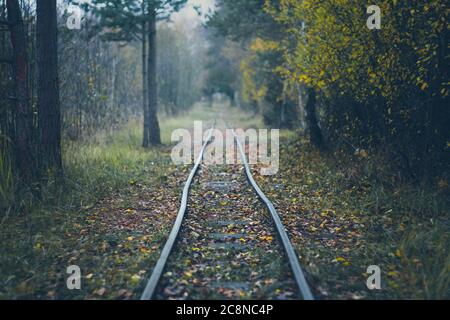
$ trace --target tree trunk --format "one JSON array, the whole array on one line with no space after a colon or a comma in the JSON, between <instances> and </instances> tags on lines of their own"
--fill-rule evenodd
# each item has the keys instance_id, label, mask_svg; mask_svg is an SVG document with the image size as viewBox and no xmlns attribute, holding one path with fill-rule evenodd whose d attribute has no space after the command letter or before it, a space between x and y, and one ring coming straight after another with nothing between
<instances>
[{"instance_id":1,"label":"tree trunk","mask_svg":"<svg viewBox=\"0 0 450 320\"><path fill-rule=\"evenodd\" d=\"M321 130L318 124L316 113L316 93L314 88L308 88L308 100L306 104L306 120L311 144L318 148L322 150L325 149L324 141Z\"/></svg>"},{"instance_id":2,"label":"tree trunk","mask_svg":"<svg viewBox=\"0 0 450 320\"><path fill-rule=\"evenodd\" d=\"M160 129L159 123L157 115L157 96L156 61L157 57L156 38L156 9L152 8L149 13L150 17L148 35L148 42L149 47L148 60L148 105L149 105L148 109L147 130L149 138L149 145L157 145L161 144Z\"/></svg>"},{"instance_id":3,"label":"tree trunk","mask_svg":"<svg viewBox=\"0 0 450 320\"><path fill-rule=\"evenodd\" d=\"M62 175L61 140L61 120L59 94L58 71L57 34L57 17L56 0L37 0L36 15L37 13L37 51L38 73L38 107L39 143L39 163L41 173L45 175L50 170Z\"/></svg>"},{"instance_id":4,"label":"tree trunk","mask_svg":"<svg viewBox=\"0 0 450 320\"><path fill-rule=\"evenodd\" d=\"M147 24L145 21L142 25L142 69L143 91L143 115L144 119L143 142L143 147L148 149L149 145L149 131L150 125L148 122L148 83L147 52Z\"/></svg>"},{"instance_id":5,"label":"tree trunk","mask_svg":"<svg viewBox=\"0 0 450 320\"><path fill-rule=\"evenodd\" d=\"M299 83L296 83L296 87L298 99L298 105L299 115L300 125L302 129L306 129L307 125L306 126L305 108L303 96L303 92L302 88Z\"/></svg>"},{"instance_id":6,"label":"tree trunk","mask_svg":"<svg viewBox=\"0 0 450 320\"><path fill-rule=\"evenodd\" d=\"M110 104L111 110L115 110L115 109L117 102L117 75L118 71L117 70L118 62L117 55L119 50L117 46L114 44L112 48L112 55L111 60L112 66L111 75Z\"/></svg>"},{"instance_id":7,"label":"tree trunk","mask_svg":"<svg viewBox=\"0 0 450 320\"><path fill-rule=\"evenodd\" d=\"M7 0L8 19L14 58L13 65L16 97L15 104L16 138L18 170L25 183L31 182L34 178L34 163L31 151L31 138L32 134L31 117L31 113L29 101L28 80L28 59L26 38L20 6L18 0Z\"/></svg>"},{"instance_id":8,"label":"tree trunk","mask_svg":"<svg viewBox=\"0 0 450 320\"><path fill-rule=\"evenodd\" d=\"M281 107L280 114L279 128L283 128L287 127L286 114L286 108L287 100L286 95L283 91L283 96L282 103Z\"/></svg>"},{"instance_id":9,"label":"tree trunk","mask_svg":"<svg viewBox=\"0 0 450 320\"><path fill-rule=\"evenodd\" d=\"M239 91L235 91L235 94L234 99L236 103L237 108L240 109L242 108L241 100L240 96L240 92Z\"/></svg>"}]
</instances>

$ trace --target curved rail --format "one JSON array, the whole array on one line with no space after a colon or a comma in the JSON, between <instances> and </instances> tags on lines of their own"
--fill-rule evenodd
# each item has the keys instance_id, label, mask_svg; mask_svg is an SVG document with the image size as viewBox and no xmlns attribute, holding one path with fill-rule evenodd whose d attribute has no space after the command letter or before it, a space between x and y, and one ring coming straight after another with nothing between
<instances>
[{"instance_id":1,"label":"curved rail","mask_svg":"<svg viewBox=\"0 0 450 320\"><path fill-rule=\"evenodd\" d=\"M202 161L205 150L209 143L211 142L214 125L210 130L208 137L203 145L198 158L185 184L183 191L180 209L179 209L177 217L171 232L154 269L153 270L152 274L140 299L143 300L151 300L153 296L158 284L170 254L175 243L187 209L188 199L189 193L193 178L194 178Z\"/></svg>"},{"instance_id":2,"label":"curved rail","mask_svg":"<svg viewBox=\"0 0 450 320\"><path fill-rule=\"evenodd\" d=\"M252 186L260 198L266 205L275 223L277 231L281 239L289 261L293 273L301 294L304 300L314 300L314 299L301 267L297 256L284 227L276 210L272 203L265 195L253 178L249 165L241 143L234 130L232 131L244 164L247 177Z\"/></svg>"}]
</instances>

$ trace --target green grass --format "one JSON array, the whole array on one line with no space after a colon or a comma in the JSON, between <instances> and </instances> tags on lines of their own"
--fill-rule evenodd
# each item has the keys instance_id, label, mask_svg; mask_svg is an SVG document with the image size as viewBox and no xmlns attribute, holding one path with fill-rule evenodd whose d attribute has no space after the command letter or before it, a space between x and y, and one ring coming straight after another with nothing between
<instances>
[{"instance_id":1,"label":"green grass","mask_svg":"<svg viewBox=\"0 0 450 320\"><path fill-rule=\"evenodd\" d=\"M64 141L63 155L65 174L63 181L50 180L44 188L40 199L27 195L14 197L14 182L8 160L4 158L5 152L1 152L0 163L1 176L0 183L0 194L3 212L0 228L1 253L0 258L0 298L51 298L55 291L58 298L82 298L88 296L85 291L82 296L61 291L61 287L72 252L99 247L112 236L128 238L128 233L111 230L103 230L101 219L96 220L90 215L97 216L99 200L112 198L111 203L119 198L120 204L104 204L112 214L120 216L119 207L137 206L153 192L167 184L168 174L174 170L170 158L170 149L167 145L144 150L141 146L142 126L138 121L132 121L125 128L111 134L100 133L86 143ZM177 119L163 118L161 124L165 144L169 144L171 129L178 127L192 127L191 120L206 114L200 109L196 109L197 114L181 116ZM99 253L94 250L80 261L93 270L105 263L115 267L118 253L111 252L101 261L95 262ZM123 263L131 272L145 261L145 255L135 255ZM166 229L162 226L159 233L155 232L147 242L152 243L162 243ZM14 201L20 201L22 205L14 207L10 214L5 214L13 208ZM88 232L87 236L79 238L79 232ZM153 259L157 259L157 254L153 253ZM176 198L172 201L176 206ZM167 226L171 226L168 219Z\"/></svg>"},{"instance_id":2,"label":"green grass","mask_svg":"<svg viewBox=\"0 0 450 320\"><path fill-rule=\"evenodd\" d=\"M262 117L259 115L254 115L235 108L230 108L228 103L224 103L216 102L212 108L203 103L198 103L186 114L175 117L169 117L163 116L161 120L163 124L161 133L163 144L171 144L171 135L174 130L181 128L192 128L194 124L194 121L202 121L203 123L204 130L209 129L210 122L214 120L226 120L229 125L232 125L237 128L241 128L245 129L250 128L259 128L263 127Z\"/></svg>"},{"instance_id":3,"label":"green grass","mask_svg":"<svg viewBox=\"0 0 450 320\"><path fill-rule=\"evenodd\" d=\"M124 298L119 289L126 289L126 297L137 298L145 277L140 274L158 258L158 250L170 229L172 217L166 212L176 212L181 184L187 174L182 167L174 168L170 158L171 132L179 128L192 128L195 121L208 121L220 117L226 105L217 104L212 108L198 103L190 112L174 117L161 116L161 123L163 146L146 149L142 148L142 122L134 120L121 130L111 133L99 133L86 142L82 143L67 141L63 142L64 181L49 180L39 199L26 192L14 196L14 181L9 163L2 151L0 159L0 194L3 212L0 228L0 299L22 298L43 299ZM82 272L94 274L91 279L85 279L85 289L80 292L68 292L65 286L65 268L74 262L83 266ZM234 118L235 123L245 125L259 119L237 111ZM135 213L128 218L126 208L140 207L147 203L149 210ZM147 221L152 208L157 208L159 214ZM131 229L122 229L121 223L131 223ZM105 294L98 295L98 290L106 288ZM139 240L127 241L131 237ZM150 236L142 241L144 235Z\"/></svg>"},{"instance_id":4,"label":"green grass","mask_svg":"<svg viewBox=\"0 0 450 320\"><path fill-rule=\"evenodd\" d=\"M87 221L86 214L91 212L99 200L121 190L125 203L136 191L132 187L141 184L157 186L162 184L161 177L166 174L171 163L167 148L161 147L145 150L139 147L140 130L134 122L113 136L99 136L91 142L83 144L71 143L65 144L64 153L65 181L50 180L43 190L41 199L31 198L26 205L22 205L19 212L3 218L0 228L1 251L0 260L0 298L51 298L54 292L61 292L61 283L72 252L84 247L84 242L79 243L77 234L86 227ZM84 241L90 243L89 247L96 247L102 245L103 237L94 231ZM83 263L88 266L94 264L96 252L87 256ZM57 298L83 298L66 292L66 295L58 295Z\"/></svg>"},{"instance_id":5,"label":"green grass","mask_svg":"<svg viewBox=\"0 0 450 320\"><path fill-rule=\"evenodd\" d=\"M185 114L180 115L176 117L171 117L165 116L161 117L161 122L165 124L161 128L161 139L164 144L171 144L171 135L174 130L182 128L193 128L194 121L203 121L204 130L210 129L207 126L209 121L210 121L217 117L217 107L213 108L206 107L203 103L196 103L190 111Z\"/></svg>"},{"instance_id":6,"label":"green grass","mask_svg":"<svg viewBox=\"0 0 450 320\"><path fill-rule=\"evenodd\" d=\"M304 141L297 137L285 140L281 145L281 162L279 175L272 177L259 177L260 183L274 199L292 233L293 240L314 286L319 287L327 297L338 299L358 298L381 299L450 299L449 281L450 277L450 201L447 190L442 190L436 185L415 186L400 180L376 155L370 155L367 160L338 153L334 155L320 153L313 149ZM371 265L379 265L382 271L382 290L370 292L366 287L366 268ZM281 190L273 189L274 184L285 186Z\"/></svg>"},{"instance_id":7,"label":"green grass","mask_svg":"<svg viewBox=\"0 0 450 320\"><path fill-rule=\"evenodd\" d=\"M215 118L224 118L235 127L263 127L261 117L234 110L226 112L226 104L216 104L212 109L198 103L191 112L174 117L161 117L162 138L164 146L148 149L141 148L142 124L135 120L113 134L98 134L86 143L64 142L64 157L65 177L63 182L50 180L39 200L26 191L17 194L9 160L5 156L6 152L0 153L0 197L2 213L0 224L0 298L59 298L63 299L102 298L124 298L119 289L131 289L127 297L136 298L146 276L137 276L158 258L158 249L150 250L153 246L160 247L170 229L172 216L165 214L176 211L180 184L186 176L188 168L175 168L170 161L171 131L180 128L191 128L196 120L208 121ZM449 239L450 221L448 188L428 185L414 186L397 180L382 161L371 155L366 159L358 159L340 154L334 155L321 154L299 140L295 132L282 130L280 174L271 178L256 177L276 204L283 206L283 216L290 231L304 225L301 238L292 233L292 238L315 285L323 287L335 298L351 298L352 294L369 298L406 298L423 299L450 298L449 286L450 264ZM83 264L85 273L94 274L82 292L69 292L64 288L66 267L73 262ZM365 269L372 264L379 264L383 273L383 291L369 293L365 287ZM140 206L149 201L148 206L157 210L148 223L143 220L152 212L137 212L129 217L134 224L129 229L121 229L126 208ZM342 230L334 246L325 246L321 241L339 226ZM322 214L329 211L330 221L321 230ZM349 267L332 261L337 256L347 259ZM357 242L347 242L345 235L350 235L355 230ZM285 185L283 189L270 188L274 185ZM106 293L99 295L97 290L106 288ZM149 239L141 240L142 235L149 235ZM317 231L308 230L313 225Z\"/></svg>"}]
</instances>

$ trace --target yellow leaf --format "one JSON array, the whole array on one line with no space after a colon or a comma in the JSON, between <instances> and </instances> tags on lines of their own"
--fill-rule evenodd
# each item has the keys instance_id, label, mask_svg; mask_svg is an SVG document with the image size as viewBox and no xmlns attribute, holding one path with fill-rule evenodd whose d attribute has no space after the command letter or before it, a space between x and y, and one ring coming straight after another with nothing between
<instances>
[{"instance_id":1,"label":"yellow leaf","mask_svg":"<svg viewBox=\"0 0 450 320\"><path fill-rule=\"evenodd\" d=\"M389 271L388 274L388 276L393 277L397 277L399 275L398 272L394 271Z\"/></svg>"},{"instance_id":2,"label":"yellow leaf","mask_svg":"<svg viewBox=\"0 0 450 320\"><path fill-rule=\"evenodd\" d=\"M140 252L144 254L146 254L150 252L150 250L144 247L142 247L141 249L140 247Z\"/></svg>"},{"instance_id":3,"label":"yellow leaf","mask_svg":"<svg viewBox=\"0 0 450 320\"><path fill-rule=\"evenodd\" d=\"M134 285L138 284L141 278L139 275L136 274L132 276L131 279L131 283Z\"/></svg>"},{"instance_id":4,"label":"yellow leaf","mask_svg":"<svg viewBox=\"0 0 450 320\"><path fill-rule=\"evenodd\" d=\"M260 238L263 242L264 241L270 242L274 239L273 238L272 236L264 236Z\"/></svg>"}]
</instances>

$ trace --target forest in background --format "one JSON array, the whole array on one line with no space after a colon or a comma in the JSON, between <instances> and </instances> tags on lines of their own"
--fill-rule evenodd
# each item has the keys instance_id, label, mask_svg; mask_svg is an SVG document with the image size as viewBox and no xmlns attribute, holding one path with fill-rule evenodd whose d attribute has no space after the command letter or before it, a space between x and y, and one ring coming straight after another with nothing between
<instances>
[{"instance_id":1,"label":"forest in background","mask_svg":"<svg viewBox=\"0 0 450 320\"><path fill-rule=\"evenodd\" d=\"M185 111L202 98L209 99L217 92L228 96L232 104L263 115L266 125L279 128L302 129L309 134L311 142L322 150L347 149L364 157L368 153L381 154L402 177L418 183L438 179L443 185L447 180L449 163L448 58L448 10L444 2L419 2L412 4L404 1L384 2L379 5L384 13L381 31L365 28L367 3L355 1L325 1L314 4L308 1L273 1L263 0L216 2L217 10L209 12L205 27L199 24L188 29L180 23L170 22L170 15L185 5L185 1L109 1L97 0L89 2L63 1L49 7L45 4L39 17L39 1L5 1L1 2L1 88L2 203L11 203L11 191L48 178L49 171L62 171L60 138L81 141L103 130L114 130L134 117L144 116L144 132L143 147L161 143L157 112L173 115ZM70 17L67 5L78 5L85 12L79 30L69 30L65 24Z\"/></svg>"},{"instance_id":2,"label":"forest in background","mask_svg":"<svg viewBox=\"0 0 450 320\"><path fill-rule=\"evenodd\" d=\"M329 161L334 165L316 180L318 186L325 184L321 179L338 167L336 187L354 189L366 195L362 209L382 221L391 206L403 215L396 218L410 221L414 230L400 241L423 253L431 247L421 248L420 241L440 250L439 261L430 260L434 274L442 278L436 296L446 296L448 288L448 248L447 243L450 143L449 74L449 10L446 1L376 1L383 12L381 30L370 30L366 27L368 2L353 0L232 0L217 0L215 10L203 13L202 23L192 25L172 18L174 14L190 4L183 0L149 1L123 0L117 1L95 0L79 5L83 12L80 30L67 29L68 4L78 5L78 1L22 0L0 0L0 206L2 227L15 226L22 237L7 264L12 271L23 257L31 257L27 265L41 264L43 234L59 223L64 226L100 200L126 186L132 189L141 183L160 188L169 178L166 146L171 143L165 138L184 115L183 125L206 112L192 108L199 100L212 107L215 97L226 97L232 106L252 115L243 122L263 118L264 126L285 129L298 140L306 139L309 151L295 159L284 159L287 165L300 170L305 164L298 163L303 156L313 164ZM23 285L18 278L2 283L7 287ZM415 256L405 262L419 273Z\"/></svg>"},{"instance_id":3,"label":"forest in background","mask_svg":"<svg viewBox=\"0 0 450 320\"><path fill-rule=\"evenodd\" d=\"M224 61L237 62L231 69L222 61L222 71L210 74L216 87L231 86L222 91L240 92L240 96L247 106L264 114L266 124L277 127L304 128L309 132L311 141L317 148L334 150L342 148L365 156L367 149L383 155L403 177L419 183L425 179L441 176L444 180L448 177L449 159L450 116L449 109L449 36L448 28L449 10L445 1L414 1L376 1L382 12L382 25L380 30L371 30L366 27L367 9L372 3L365 1L300 1L239 0L217 2L219 8L207 23L227 40L221 50ZM225 79L226 84L220 83L221 79ZM244 16L238 12L248 12Z\"/></svg>"},{"instance_id":4,"label":"forest in background","mask_svg":"<svg viewBox=\"0 0 450 320\"><path fill-rule=\"evenodd\" d=\"M173 1L174 6L166 13L158 15L158 33L150 33L150 8L142 7L125 21L121 20L122 8L115 8L113 21L118 25L111 27L110 11L91 10L98 3L88 7L78 4L84 12L78 29L68 29L67 22L73 13L70 9L77 5L76 1L52 1L50 6L46 1L2 1L0 5L1 23L0 83L1 87L0 141L1 151L1 208L6 209L21 201L15 195L20 190L38 197L40 184L62 175L61 147L64 150L64 141L87 141L100 132L113 132L133 119L144 116L146 131L150 130L149 123L156 121L155 111L150 112L150 103L153 110L158 102L161 114L173 115L184 112L200 99L203 82L202 71L206 49L203 32L200 25L186 29L182 22L170 22L167 14L178 9L186 1ZM151 139L148 132L143 142L144 147L160 143L159 128ZM148 41L156 41L159 50L151 52L148 45ZM136 1L121 1L131 10L136 5ZM55 153L54 159L45 164L48 153ZM152 71L148 72L148 63L157 62ZM151 101L157 95L151 91L157 89L159 101ZM46 29L40 30L38 21L42 21ZM157 2L155 6L171 5L169 0L166 4Z\"/></svg>"}]
</instances>

